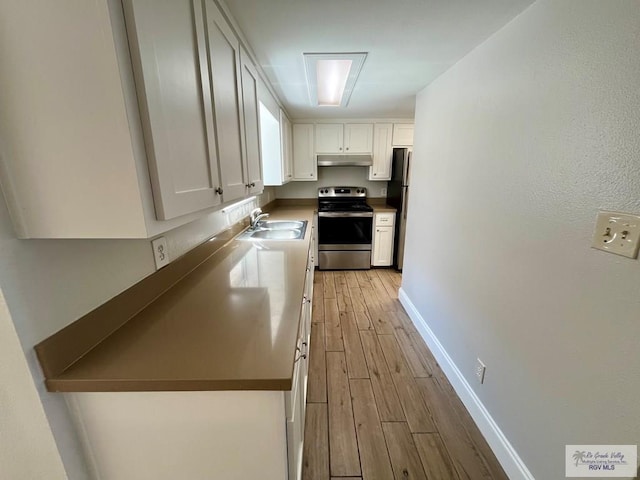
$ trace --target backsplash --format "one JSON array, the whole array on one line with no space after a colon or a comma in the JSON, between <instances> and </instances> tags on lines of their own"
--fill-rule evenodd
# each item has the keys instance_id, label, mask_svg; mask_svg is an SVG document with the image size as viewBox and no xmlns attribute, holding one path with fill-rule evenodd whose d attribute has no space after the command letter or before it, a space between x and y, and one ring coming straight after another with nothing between
<instances>
[{"instance_id":1,"label":"backsplash","mask_svg":"<svg viewBox=\"0 0 640 480\"><path fill-rule=\"evenodd\" d=\"M277 198L316 198L318 188L325 186L359 186L366 187L368 192L368 197L383 197L381 190L387 188L387 181L368 181L369 167L318 167L318 181L310 182L292 182L280 187L276 187L276 194Z\"/></svg>"},{"instance_id":2,"label":"backsplash","mask_svg":"<svg viewBox=\"0 0 640 480\"><path fill-rule=\"evenodd\" d=\"M250 198L224 208L192 222L162 234L167 240L168 251L170 259L172 260L186 253L196 246L208 239L209 237L218 233L247 217L254 208L261 207L275 199L275 190L271 187L266 187L262 195Z\"/></svg>"}]
</instances>

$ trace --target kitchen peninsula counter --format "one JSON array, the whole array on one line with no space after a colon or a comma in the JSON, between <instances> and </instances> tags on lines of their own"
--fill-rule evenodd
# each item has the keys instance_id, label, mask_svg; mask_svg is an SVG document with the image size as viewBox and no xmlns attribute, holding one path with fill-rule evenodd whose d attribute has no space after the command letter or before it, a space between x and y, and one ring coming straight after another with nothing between
<instances>
[{"instance_id":1,"label":"kitchen peninsula counter","mask_svg":"<svg viewBox=\"0 0 640 480\"><path fill-rule=\"evenodd\" d=\"M292 207L282 206L271 210L271 219L308 220L304 239L283 241L261 240L242 241L235 238L247 224L221 233L142 281L46 340L36 347L49 391L72 392L249 390L291 390L308 257L313 233L313 206Z\"/></svg>"}]
</instances>

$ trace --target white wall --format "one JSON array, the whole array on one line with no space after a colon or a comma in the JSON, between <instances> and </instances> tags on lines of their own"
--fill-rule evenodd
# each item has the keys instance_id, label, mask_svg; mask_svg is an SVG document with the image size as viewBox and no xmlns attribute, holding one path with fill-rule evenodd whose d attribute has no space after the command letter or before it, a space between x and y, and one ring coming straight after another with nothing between
<instances>
[{"instance_id":1,"label":"white wall","mask_svg":"<svg viewBox=\"0 0 640 480\"><path fill-rule=\"evenodd\" d=\"M318 180L313 182L291 182L280 187L276 187L276 194L277 198L317 198L319 188L325 186L362 186L367 188L369 197L382 197L381 188L387 188L387 181L368 181L369 167L318 167Z\"/></svg>"},{"instance_id":2,"label":"white wall","mask_svg":"<svg viewBox=\"0 0 640 480\"><path fill-rule=\"evenodd\" d=\"M411 190L403 288L536 478L554 480L564 478L564 444L638 444L640 440L640 366L639 359L640 317L640 262L590 249L597 209L612 209L640 214L640 4L634 0L540 0L418 94L412 184L425 187ZM486 383L480 386L474 380L474 361L479 356L487 365Z\"/></svg>"},{"instance_id":3,"label":"white wall","mask_svg":"<svg viewBox=\"0 0 640 480\"><path fill-rule=\"evenodd\" d=\"M18 335L27 359L36 385L67 471L72 480L87 478L85 463L62 396L46 392L33 346L155 271L150 240L17 240L4 200L0 200L0 287L3 291ZM244 216L258 203L262 205L275 198L274 190L268 187L262 196L228 213L220 211L166 233L170 258L174 259ZM0 465L0 480L4 478Z\"/></svg>"},{"instance_id":4,"label":"white wall","mask_svg":"<svg viewBox=\"0 0 640 480\"><path fill-rule=\"evenodd\" d=\"M2 406L0 410L0 479L62 480L67 478L35 387L2 293L0 288L0 379L0 397Z\"/></svg>"}]
</instances>

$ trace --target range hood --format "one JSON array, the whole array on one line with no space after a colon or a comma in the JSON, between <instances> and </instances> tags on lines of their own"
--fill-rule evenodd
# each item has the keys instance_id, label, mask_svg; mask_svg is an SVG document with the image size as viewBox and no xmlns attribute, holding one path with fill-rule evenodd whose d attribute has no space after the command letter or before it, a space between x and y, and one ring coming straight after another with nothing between
<instances>
[{"instance_id":1,"label":"range hood","mask_svg":"<svg viewBox=\"0 0 640 480\"><path fill-rule=\"evenodd\" d=\"M371 155L357 155L334 154L330 155L317 155L317 166L372 166L373 160Z\"/></svg>"}]
</instances>

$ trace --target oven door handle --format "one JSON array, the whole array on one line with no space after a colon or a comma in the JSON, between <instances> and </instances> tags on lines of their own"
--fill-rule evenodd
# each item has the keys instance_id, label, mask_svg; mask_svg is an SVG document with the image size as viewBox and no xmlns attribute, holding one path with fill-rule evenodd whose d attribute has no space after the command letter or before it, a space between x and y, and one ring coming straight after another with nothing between
<instances>
[{"instance_id":1,"label":"oven door handle","mask_svg":"<svg viewBox=\"0 0 640 480\"><path fill-rule=\"evenodd\" d=\"M341 217L373 217L373 212L319 212L318 215L320 217L334 217L332 218Z\"/></svg>"}]
</instances>

